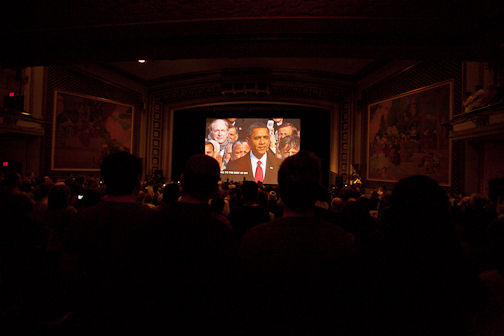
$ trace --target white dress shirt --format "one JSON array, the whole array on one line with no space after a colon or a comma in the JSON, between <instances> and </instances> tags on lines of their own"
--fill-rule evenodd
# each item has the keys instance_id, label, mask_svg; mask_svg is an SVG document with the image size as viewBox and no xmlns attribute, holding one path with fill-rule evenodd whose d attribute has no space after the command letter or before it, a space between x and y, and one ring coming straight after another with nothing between
<instances>
[{"instance_id":1,"label":"white dress shirt","mask_svg":"<svg viewBox=\"0 0 504 336\"><path fill-rule=\"evenodd\" d=\"M264 181L267 164L267 153L266 153L260 158L255 157L251 150L250 153L250 154L252 169L252 176L256 177L255 176L255 173L257 168L257 164L259 160L261 161L261 165L263 173L263 181Z\"/></svg>"}]
</instances>

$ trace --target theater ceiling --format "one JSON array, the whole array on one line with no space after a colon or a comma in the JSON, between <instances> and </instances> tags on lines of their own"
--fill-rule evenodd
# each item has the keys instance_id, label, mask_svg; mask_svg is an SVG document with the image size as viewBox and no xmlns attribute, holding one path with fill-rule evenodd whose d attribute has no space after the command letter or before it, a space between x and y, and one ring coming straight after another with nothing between
<instances>
[{"instance_id":1,"label":"theater ceiling","mask_svg":"<svg viewBox=\"0 0 504 336\"><path fill-rule=\"evenodd\" d=\"M11 1L4 5L0 15L2 46L0 50L0 66L6 67L59 64L101 64L125 73L139 80L149 83L194 72L229 71L236 69L279 69L301 73L305 71L325 73L350 82L363 79L391 62L432 59L436 60L455 59L463 61L494 61L503 57L504 29L504 13L502 1L483 0L465 5L459 1L412 0L408 1L384 0L197 0L190 1L148 0L141 1L121 0L80 1L55 0L48 2ZM149 61L141 67L137 62L140 58Z\"/></svg>"}]
</instances>

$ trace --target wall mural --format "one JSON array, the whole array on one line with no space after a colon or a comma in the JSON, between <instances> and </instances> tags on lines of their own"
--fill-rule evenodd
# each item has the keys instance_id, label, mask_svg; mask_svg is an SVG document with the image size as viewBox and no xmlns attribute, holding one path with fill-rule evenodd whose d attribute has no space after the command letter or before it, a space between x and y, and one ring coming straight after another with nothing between
<instances>
[{"instance_id":1,"label":"wall mural","mask_svg":"<svg viewBox=\"0 0 504 336\"><path fill-rule=\"evenodd\" d=\"M134 106L128 105L105 99L67 92L55 91L53 121L52 157L51 164L51 170L98 171L102 159L112 152L119 151L126 151L131 152L132 144Z\"/></svg>"},{"instance_id":2,"label":"wall mural","mask_svg":"<svg viewBox=\"0 0 504 336\"><path fill-rule=\"evenodd\" d=\"M442 124L448 122L451 118L452 113L453 81L448 81L411 91L395 97L368 106L368 136L369 140L367 158L367 179L381 181L396 182L405 177L418 174L428 175L441 185L450 186L451 182L450 174L451 170L451 147L448 130Z\"/></svg>"}]
</instances>

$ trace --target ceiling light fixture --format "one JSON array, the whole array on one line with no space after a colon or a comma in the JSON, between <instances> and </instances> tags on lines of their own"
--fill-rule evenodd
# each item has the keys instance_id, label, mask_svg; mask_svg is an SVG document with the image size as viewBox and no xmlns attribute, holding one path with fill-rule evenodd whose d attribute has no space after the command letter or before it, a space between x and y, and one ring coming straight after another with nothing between
<instances>
[{"instance_id":1,"label":"ceiling light fixture","mask_svg":"<svg viewBox=\"0 0 504 336\"><path fill-rule=\"evenodd\" d=\"M145 60L138 60L139 63L144 63L147 61Z\"/></svg>"}]
</instances>

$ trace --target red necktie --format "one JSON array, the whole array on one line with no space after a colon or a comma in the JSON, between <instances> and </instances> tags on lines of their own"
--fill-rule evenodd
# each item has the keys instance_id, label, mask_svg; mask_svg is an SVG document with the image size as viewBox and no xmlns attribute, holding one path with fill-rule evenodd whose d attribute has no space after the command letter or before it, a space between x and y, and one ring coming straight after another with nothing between
<instances>
[{"instance_id":1,"label":"red necktie","mask_svg":"<svg viewBox=\"0 0 504 336\"><path fill-rule=\"evenodd\" d=\"M262 183L263 179L263 171L261 167L261 161L258 161L257 168L255 174L255 180L257 184L260 180Z\"/></svg>"}]
</instances>

